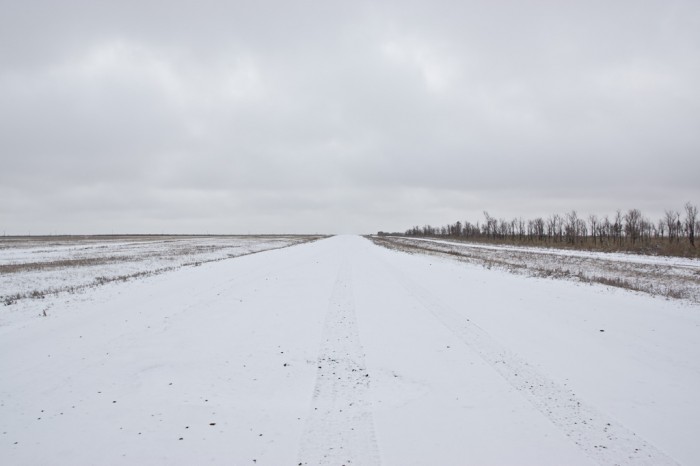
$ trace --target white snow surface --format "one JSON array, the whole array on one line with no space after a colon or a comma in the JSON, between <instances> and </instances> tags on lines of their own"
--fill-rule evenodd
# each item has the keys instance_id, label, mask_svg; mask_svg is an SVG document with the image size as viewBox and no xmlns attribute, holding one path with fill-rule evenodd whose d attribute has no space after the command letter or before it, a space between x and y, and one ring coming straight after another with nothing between
<instances>
[{"instance_id":1,"label":"white snow surface","mask_svg":"<svg viewBox=\"0 0 700 466\"><path fill-rule=\"evenodd\" d=\"M74 293L112 281L127 279L169 271L184 266L197 266L207 262L227 259L266 250L288 246L315 239L311 236L124 236L116 237L0 238L0 303L11 304L21 301L21 306L13 306L12 310L30 307L39 313L50 309L54 300L49 298L57 294ZM7 312L0 319L0 324L10 317Z\"/></svg>"},{"instance_id":2,"label":"white snow surface","mask_svg":"<svg viewBox=\"0 0 700 466\"><path fill-rule=\"evenodd\" d=\"M681 299L700 304L700 259L663 256L646 256L634 254L595 252L578 250L512 246L508 245L487 245L475 243L420 238L392 237L373 237L373 240L388 246L413 251L455 255L462 261L492 267L501 268L513 273L532 276L561 278L588 282L603 283L657 295Z\"/></svg>"},{"instance_id":3,"label":"white snow surface","mask_svg":"<svg viewBox=\"0 0 700 466\"><path fill-rule=\"evenodd\" d=\"M523 276L440 257L399 252L377 246L362 237L342 236L203 264L55 297L46 318L15 303L14 317L0 325L0 463L11 465L291 464L366 465L653 465L700 464L700 307L686 301L669 300L603 286Z\"/></svg>"},{"instance_id":4,"label":"white snow surface","mask_svg":"<svg viewBox=\"0 0 700 466\"><path fill-rule=\"evenodd\" d=\"M666 256L654 256L629 253L588 251L583 250L520 246L508 245L494 245L435 239L428 238L400 237L401 239L406 240L420 241L451 245L466 248L499 251L518 252L569 257L588 258L618 262L623 262L641 264L673 266L678 267L686 267L694 269L700 269L700 260L694 258L690 258Z\"/></svg>"}]
</instances>

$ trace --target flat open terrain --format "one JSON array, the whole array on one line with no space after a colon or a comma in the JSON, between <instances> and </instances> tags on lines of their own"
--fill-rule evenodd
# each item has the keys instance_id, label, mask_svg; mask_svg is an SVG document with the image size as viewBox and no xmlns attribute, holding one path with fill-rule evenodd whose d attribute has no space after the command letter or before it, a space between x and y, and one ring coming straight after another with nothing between
<instances>
[{"instance_id":1,"label":"flat open terrain","mask_svg":"<svg viewBox=\"0 0 700 466\"><path fill-rule=\"evenodd\" d=\"M513 273L537 277L547 277L568 279L586 283L600 283L643 292L653 295L684 299L700 305L700 259L586 251L582 250L483 244L467 242L421 238L391 237L374 237L373 240L379 244L399 250L441 255L449 255L464 262L503 269Z\"/></svg>"},{"instance_id":2,"label":"flat open terrain","mask_svg":"<svg viewBox=\"0 0 700 466\"><path fill-rule=\"evenodd\" d=\"M36 301L53 295L79 292L114 281L120 281L167 272L183 267L198 266L203 263L228 259L265 250L275 249L314 240L316 236L283 236L275 235L253 236L175 236L153 235L126 235L118 236L15 237L0 237L0 303L11 305L23 300L23 308L32 307L44 311L52 305ZM5 313L0 319L0 323L11 317Z\"/></svg>"},{"instance_id":3,"label":"flat open terrain","mask_svg":"<svg viewBox=\"0 0 700 466\"><path fill-rule=\"evenodd\" d=\"M690 300L677 300L596 284L540 278L433 255L411 254L381 247L362 237L342 236L122 280L104 281L72 293L47 294L44 299L22 298L0 310L0 418L0 464L154 464L505 465L636 465L699 464L700 450L700 307ZM22 283L25 271L15 274L13 283Z\"/></svg>"}]
</instances>

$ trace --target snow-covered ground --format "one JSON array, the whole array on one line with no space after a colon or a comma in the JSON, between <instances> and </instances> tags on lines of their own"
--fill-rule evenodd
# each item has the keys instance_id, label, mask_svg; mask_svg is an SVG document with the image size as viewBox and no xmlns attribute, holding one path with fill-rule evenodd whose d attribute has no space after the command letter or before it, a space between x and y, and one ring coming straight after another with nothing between
<instances>
[{"instance_id":1,"label":"snow-covered ground","mask_svg":"<svg viewBox=\"0 0 700 466\"><path fill-rule=\"evenodd\" d=\"M700 263L699 259L667 256L653 256L628 253L605 252L581 250L505 245L495 245L425 238L398 237L402 240L424 241L425 242L455 246L471 249L477 249L497 251L520 252L543 255L548 255L568 257L587 258L617 262L634 263L652 265L659 265L679 267L688 267L696 269L700 268Z\"/></svg>"},{"instance_id":2,"label":"snow-covered ground","mask_svg":"<svg viewBox=\"0 0 700 466\"><path fill-rule=\"evenodd\" d=\"M606 284L667 297L687 300L696 303L700 303L700 259L660 256L647 256L632 254L612 253L501 245L489 245L422 238L392 237L372 237L377 243L409 252L422 252L452 255L465 262L503 269L515 273L531 276L561 278Z\"/></svg>"},{"instance_id":3,"label":"snow-covered ground","mask_svg":"<svg viewBox=\"0 0 700 466\"><path fill-rule=\"evenodd\" d=\"M23 306L16 306L11 309L30 307L41 312L50 310L54 300L49 298L56 294L74 293L109 282L165 272L184 266L198 266L205 262L227 259L260 251L288 246L315 239L308 236L209 236L190 237L182 236L142 236L96 237L86 237L0 238L0 304L10 305L23 300ZM0 316L0 323L11 314L5 311L5 316Z\"/></svg>"},{"instance_id":4,"label":"snow-covered ground","mask_svg":"<svg viewBox=\"0 0 700 466\"><path fill-rule=\"evenodd\" d=\"M209 464L562 465L632 465L699 464L700 451L700 307L687 301L666 299L599 285L531 277L433 255L408 254L380 247L361 237L335 237L324 240L190 267L59 296L46 318L30 312L0 326L0 455L1 464Z\"/></svg>"}]
</instances>

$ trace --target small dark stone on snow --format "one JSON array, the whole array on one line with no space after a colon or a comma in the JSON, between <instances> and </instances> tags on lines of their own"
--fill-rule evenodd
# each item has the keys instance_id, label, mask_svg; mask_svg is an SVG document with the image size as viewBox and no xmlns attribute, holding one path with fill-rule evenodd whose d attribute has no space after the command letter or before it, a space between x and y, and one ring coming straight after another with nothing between
<instances>
[{"instance_id":1,"label":"small dark stone on snow","mask_svg":"<svg viewBox=\"0 0 700 466\"><path fill-rule=\"evenodd\" d=\"M606 331L603 329L598 330L601 332L602 332Z\"/></svg>"},{"instance_id":2,"label":"small dark stone on snow","mask_svg":"<svg viewBox=\"0 0 700 466\"><path fill-rule=\"evenodd\" d=\"M217 424L214 422L209 423L210 426L213 426Z\"/></svg>"}]
</instances>

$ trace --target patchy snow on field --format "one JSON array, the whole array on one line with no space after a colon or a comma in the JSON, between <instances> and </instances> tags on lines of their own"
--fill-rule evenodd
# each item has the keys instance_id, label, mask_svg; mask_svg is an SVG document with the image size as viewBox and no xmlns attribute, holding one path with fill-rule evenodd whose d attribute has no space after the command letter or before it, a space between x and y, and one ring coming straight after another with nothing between
<instances>
[{"instance_id":1,"label":"patchy snow on field","mask_svg":"<svg viewBox=\"0 0 700 466\"><path fill-rule=\"evenodd\" d=\"M30 309L37 312L48 312L54 304L56 295L79 292L89 288L113 282L170 271L185 266L198 266L203 263L228 259L261 251L293 245L318 238L299 236L222 236L200 237L150 236L94 237L53 237L0 239L0 304L11 305L12 311L21 314Z\"/></svg>"},{"instance_id":2,"label":"patchy snow on field","mask_svg":"<svg viewBox=\"0 0 700 466\"><path fill-rule=\"evenodd\" d=\"M676 267L688 267L694 269L700 268L700 260L692 258L688 258L667 256L653 256L628 253L624 253L589 251L572 249L563 249L507 245L494 245L464 242L424 238L415 238L401 237L402 240L415 240L463 247L473 249L514 252L560 256L568 257L585 258L618 262L632 263L652 265L660 265Z\"/></svg>"},{"instance_id":3,"label":"patchy snow on field","mask_svg":"<svg viewBox=\"0 0 700 466\"><path fill-rule=\"evenodd\" d=\"M342 236L88 288L76 299L58 300L46 317L29 313L0 325L0 453L1 464L97 464L376 465L675 465L700 463L700 307L685 300L672 300L594 284L538 278L456 260L456 256L406 253L378 246L363 238Z\"/></svg>"},{"instance_id":4,"label":"patchy snow on field","mask_svg":"<svg viewBox=\"0 0 700 466\"><path fill-rule=\"evenodd\" d=\"M673 298L678 298L700 303L700 259L659 256L646 256L631 254L597 252L502 245L489 245L422 238L392 237L373 237L374 241L387 246L410 251L451 254L466 262L505 269L511 272L533 276L571 279L586 282L595 282Z\"/></svg>"}]
</instances>

